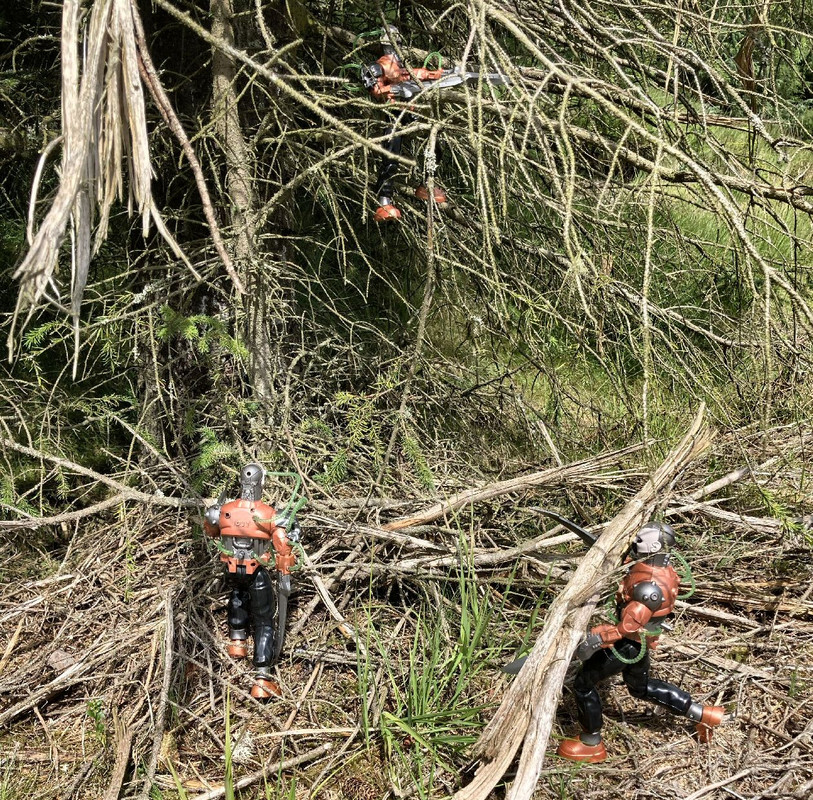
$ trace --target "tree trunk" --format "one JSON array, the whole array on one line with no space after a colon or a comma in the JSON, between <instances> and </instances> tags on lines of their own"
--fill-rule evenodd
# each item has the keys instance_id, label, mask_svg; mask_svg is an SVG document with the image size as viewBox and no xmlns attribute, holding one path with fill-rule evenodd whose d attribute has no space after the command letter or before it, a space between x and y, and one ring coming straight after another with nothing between
<instances>
[{"instance_id":1,"label":"tree trunk","mask_svg":"<svg viewBox=\"0 0 813 800\"><path fill-rule=\"evenodd\" d=\"M238 273L247 291L241 316L245 341L249 351L249 375L254 396L266 405L271 400L274 374L274 350L267 326L272 296L272 274L259 263L257 241L258 227L257 208L250 154L243 135L235 86L237 71L234 58L217 48L213 48L213 93L212 114L216 138L223 148L226 164L226 189L228 194L233 254ZM232 22L234 11L232 0L211 0L212 36L233 46L235 37Z\"/></svg>"}]
</instances>

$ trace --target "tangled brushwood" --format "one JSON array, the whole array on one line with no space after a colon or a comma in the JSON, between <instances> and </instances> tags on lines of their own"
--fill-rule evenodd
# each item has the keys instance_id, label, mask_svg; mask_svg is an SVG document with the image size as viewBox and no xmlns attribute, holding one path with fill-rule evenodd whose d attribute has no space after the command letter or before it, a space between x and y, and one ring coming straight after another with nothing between
<instances>
[{"instance_id":1,"label":"tangled brushwood","mask_svg":"<svg viewBox=\"0 0 813 800\"><path fill-rule=\"evenodd\" d=\"M7 286L0 307L11 360L0 371L0 798L431 797L544 797L805 798L813 792L811 729L810 415L813 12L805 3L484 2L323 2L319 0L66 0L4 4L0 16L0 264ZM729 718L705 750L680 725L608 686L604 736L614 761L581 771L544 755L549 739L574 728L568 662L577 638L617 583L622 545L648 514L674 524L696 584L653 661L704 703L725 706ZM254 459L272 471L297 471L310 501L301 518L308 565L295 580L286 645L276 673L284 697L263 707L246 694L248 669L226 654L226 595L199 515ZM387 45L398 53L415 91L411 98L376 103L360 78ZM538 512L542 507L607 533L608 558L594 555ZM379 168L388 157L399 220L376 221ZM535 678L507 679L498 668L534 646ZM452 68L481 76L434 86L416 77ZM286 487L273 483L265 500L282 498Z\"/></svg>"}]
</instances>

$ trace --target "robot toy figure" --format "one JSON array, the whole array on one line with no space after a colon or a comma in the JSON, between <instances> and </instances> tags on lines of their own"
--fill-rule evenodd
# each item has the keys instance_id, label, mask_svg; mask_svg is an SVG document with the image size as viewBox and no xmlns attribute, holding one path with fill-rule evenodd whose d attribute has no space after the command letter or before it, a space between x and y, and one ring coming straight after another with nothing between
<instances>
[{"instance_id":1,"label":"robot toy figure","mask_svg":"<svg viewBox=\"0 0 813 800\"><path fill-rule=\"evenodd\" d=\"M399 56L400 35L396 26L388 26L383 32L381 39L384 53L377 61L361 68L361 81L376 102L409 101L429 87L446 88L481 79L492 84L507 83L507 79L499 73L483 74L447 69L407 68ZM378 204L374 217L378 223L401 219L401 212L393 203L393 180L398 164L393 158L385 157L382 162L375 187ZM407 126L416 120L409 107L404 107L395 117L383 147L396 158L401 154L403 136L397 132L399 126ZM436 185L433 190L433 201L439 205L444 205L447 201L446 192ZM429 200L429 190L424 184L416 189L415 194L418 199L425 201ZM436 164L440 156L437 148L431 156Z\"/></svg>"},{"instance_id":2,"label":"robot toy figure","mask_svg":"<svg viewBox=\"0 0 813 800\"><path fill-rule=\"evenodd\" d=\"M440 80L444 75L443 69L433 70L422 68L412 70L412 76L406 68L397 52L400 36L396 27L390 25L384 32L381 39L384 55L375 62L362 68L361 79L373 99L379 102L389 102L409 99L421 90L414 79L424 82ZM378 199L378 207L373 218L378 222L401 219L401 212L393 203L394 186L393 179L398 165L394 159L385 157L382 162L374 190ZM388 138L382 146L395 157L400 156L404 137L396 132L399 125L407 126L415 120L414 115L404 108L391 124ZM445 204L447 200L445 193L439 186L434 189L434 201L439 204ZM422 185L416 191L416 196L424 200L428 200L428 189Z\"/></svg>"},{"instance_id":3,"label":"robot toy figure","mask_svg":"<svg viewBox=\"0 0 813 800\"><path fill-rule=\"evenodd\" d=\"M221 499L205 511L204 530L207 535L219 538L220 560L225 564L225 575L231 589L228 605L229 642L228 654L236 659L248 656L247 642L250 622L253 628L255 681L250 694L257 699L267 699L281 694L278 684L271 680L270 669L280 654L284 640L288 598L291 587L291 569L298 563L292 544L299 542L300 530L295 518L299 506L290 504L280 513L261 500L266 472L259 464L251 463L242 468L240 476L241 494L237 500ZM273 562L276 574L276 582L266 568Z\"/></svg>"},{"instance_id":4,"label":"robot toy figure","mask_svg":"<svg viewBox=\"0 0 813 800\"><path fill-rule=\"evenodd\" d=\"M652 701L676 715L683 716L695 722L699 739L704 742L710 741L713 728L721 724L725 709L718 706L706 706L693 701L688 693L672 684L650 677L649 650L656 648L663 621L673 612L681 579L673 567L671 550L675 542L674 531L668 524L649 521L638 533L630 553L634 561L619 587L616 595L618 623L594 626L576 651L576 656L584 662L574 682L574 691L582 733L578 738L564 739L558 749L559 756L575 761L598 762L606 760L607 754L601 738L602 710L597 683L620 672L630 694L634 697Z\"/></svg>"}]
</instances>

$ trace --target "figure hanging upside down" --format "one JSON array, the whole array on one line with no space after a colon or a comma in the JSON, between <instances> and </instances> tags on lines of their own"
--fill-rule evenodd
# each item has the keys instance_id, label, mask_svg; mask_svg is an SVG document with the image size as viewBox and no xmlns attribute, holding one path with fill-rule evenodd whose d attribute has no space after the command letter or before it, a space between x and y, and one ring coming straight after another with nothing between
<instances>
[{"instance_id":1,"label":"figure hanging upside down","mask_svg":"<svg viewBox=\"0 0 813 800\"><path fill-rule=\"evenodd\" d=\"M674 531L667 523L649 522L640 529L631 551L631 557L636 560L621 583L616 596L618 623L600 625L593 628L576 651L576 656L584 662L575 680L574 691L582 733L579 738L565 739L558 748L558 755L574 761L599 762L606 759L607 753L601 738L602 708L596 684L620 672L631 696L657 703L676 715L695 721L699 739L707 743L712 737L712 729L721 723L726 709L718 706L707 706L694 702L688 693L674 685L651 677L649 651L656 648L662 623L673 612L681 580L672 565L670 551L675 541Z\"/></svg>"},{"instance_id":2,"label":"figure hanging upside down","mask_svg":"<svg viewBox=\"0 0 813 800\"><path fill-rule=\"evenodd\" d=\"M204 530L210 536L219 538L220 559L226 567L225 576L232 589L228 603L229 644L227 653L236 659L248 656L249 623L253 626L255 682L251 690L252 697L263 699L282 695L278 684L271 680L270 668L280 655L284 639L288 597L291 589L290 571L297 561L291 543L299 541L300 531L293 512L286 516L261 500L266 471L259 464L250 463L241 470L241 499L227 501L223 498L205 511ZM276 575L275 581L267 569L273 559Z\"/></svg>"},{"instance_id":3,"label":"figure hanging upside down","mask_svg":"<svg viewBox=\"0 0 813 800\"><path fill-rule=\"evenodd\" d=\"M408 101L430 87L446 88L481 79L492 84L507 83L507 79L499 73L483 74L447 69L429 69L425 67L407 69L398 54L400 35L396 26L389 26L384 30L381 40L385 54L375 62L362 68L360 78L373 99L380 102ZM394 158L385 157L382 162L375 187L378 204L374 217L378 223L401 219L401 212L393 203L394 188L393 179L397 169L397 157L401 154L403 138L398 129L409 125L416 120L409 106L397 107L387 140L381 144ZM447 195L441 187L435 186L433 190L433 199L436 204L443 205L447 202ZM429 201L429 189L423 184L416 189L415 194L419 200ZM436 165L440 157L438 145L430 156Z\"/></svg>"}]
</instances>

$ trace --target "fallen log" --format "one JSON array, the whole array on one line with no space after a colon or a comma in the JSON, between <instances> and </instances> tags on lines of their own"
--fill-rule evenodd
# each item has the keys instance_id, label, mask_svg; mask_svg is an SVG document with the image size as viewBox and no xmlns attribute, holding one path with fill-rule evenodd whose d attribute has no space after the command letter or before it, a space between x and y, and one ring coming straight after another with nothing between
<instances>
[{"instance_id":1,"label":"fallen log","mask_svg":"<svg viewBox=\"0 0 813 800\"><path fill-rule=\"evenodd\" d=\"M507 692L500 706L474 747L474 755L477 765L473 780L454 795L454 800L485 800L506 772L521 747L521 752L516 777L506 796L506 800L530 800L540 774L567 667L576 648L583 637L601 591L617 568L636 531L651 515L661 494L674 482L683 469L707 447L712 437L703 420L704 410L702 406L685 436L653 473L649 480L606 527L548 611L543 630L521 671Z\"/></svg>"}]
</instances>

